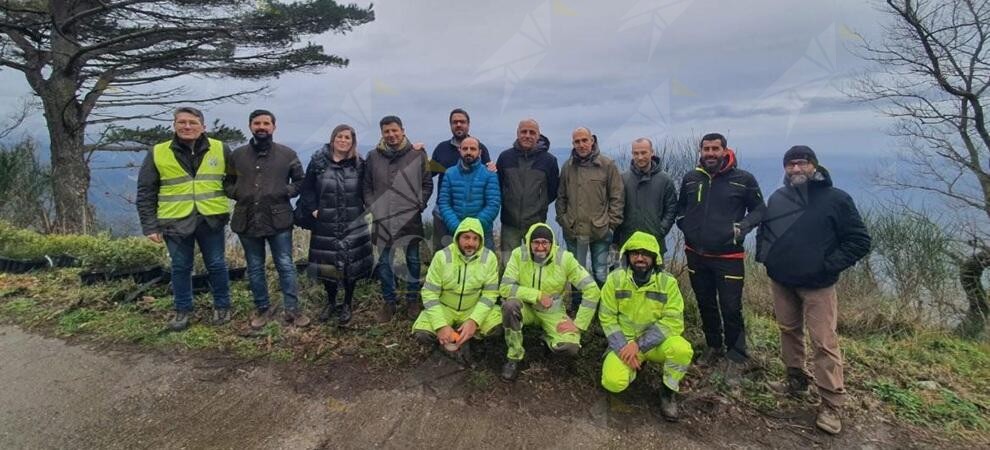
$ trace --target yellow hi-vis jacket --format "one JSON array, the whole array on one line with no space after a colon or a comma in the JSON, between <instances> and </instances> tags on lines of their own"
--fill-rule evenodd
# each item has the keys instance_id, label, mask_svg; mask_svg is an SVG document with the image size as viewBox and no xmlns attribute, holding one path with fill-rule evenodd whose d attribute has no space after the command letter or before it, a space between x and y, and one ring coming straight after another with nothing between
<instances>
[{"instance_id":1,"label":"yellow hi-vis jacket","mask_svg":"<svg viewBox=\"0 0 990 450\"><path fill-rule=\"evenodd\" d=\"M434 331L447 325L442 308L446 307L459 312L471 311L468 318L481 326L496 303L498 296L498 262L495 253L484 247L484 231L480 221L475 218L468 217L462 221L453 235L453 242L435 254L429 268L421 293L424 309ZM470 257L464 256L457 244L458 236L467 231L472 231L480 237L479 250Z\"/></svg>"}]
</instances>

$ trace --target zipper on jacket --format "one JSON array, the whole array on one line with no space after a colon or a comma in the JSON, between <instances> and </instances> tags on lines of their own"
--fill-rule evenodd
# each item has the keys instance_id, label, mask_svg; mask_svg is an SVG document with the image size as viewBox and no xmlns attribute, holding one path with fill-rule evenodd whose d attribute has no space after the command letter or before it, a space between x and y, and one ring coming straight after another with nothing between
<instances>
[{"instance_id":1,"label":"zipper on jacket","mask_svg":"<svg viewBox=\"0 0 990 450\"><path fill-rule=\"evenodd\" d=\"M460 294L458 302L457 311L461 311L463 297L466 279L467 278L463 276L464 266L459 268L458 277L458 281L461 285Z\"/></svg>"}]
</instances>

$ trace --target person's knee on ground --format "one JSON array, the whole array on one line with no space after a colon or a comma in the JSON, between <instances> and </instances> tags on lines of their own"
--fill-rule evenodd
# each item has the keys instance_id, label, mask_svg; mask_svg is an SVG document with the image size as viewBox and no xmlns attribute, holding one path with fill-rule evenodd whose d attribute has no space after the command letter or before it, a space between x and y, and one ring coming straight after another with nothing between
<instances>
[{"instance_id":1,"label":"person's knee on ground","mask_svg":"<svg viewBox=\"0 0 990 450\"><path fill-rule=\"evenodd\" d=\"M432 347L433 345L437 343L437 339L435 335L423 330L417 330L413 332L414 339L421 344Z\"/></svg>"},{"instance_id":2,"label":"person's knee on ground","mask_svg":"<svg viewBox=\"0 0 990 450\"><path fill-rule=\"evenodd\" d=\"M559 343L551 348L554 353L561 354L573 357L578 355L581 348L579 344L575 343Z\"/></svg>"}]
</instances>

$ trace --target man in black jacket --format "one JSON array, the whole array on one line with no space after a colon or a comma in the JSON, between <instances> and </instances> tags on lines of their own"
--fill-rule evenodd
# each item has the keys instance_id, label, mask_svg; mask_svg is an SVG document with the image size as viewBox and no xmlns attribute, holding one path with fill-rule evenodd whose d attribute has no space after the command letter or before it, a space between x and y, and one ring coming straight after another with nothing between
<instances>
[{"instance_id":1,"label":"man in black jacket","mask_svg":"<svg viewBox=\"0 0 990 450\"><path fill-rule=\"evenodd\" d=\"M502 225L500 239L501 261L506 261L513 250L521 245L523 237L532 224L546 222L549 204L555 200L558 194L559 176L559 167L556 157L549 153L550 141L540 133L539 125L533 118L520 121L517 130L517 137L512 147L501 152L496 163L502 199L501 216Z\"/></svg>"},{"instance_id":2,"label":"man in black jacket","mask_svg":"<svg viewBox=\"0 0 990 450\"><path fill-rule=\"evenodd\" d=\"M701 137L699 166L684 176L679 192L677 225L685 235L685 249L692 287L698 302L707 348L702 354L701 361L703 365L712 365L724 354L730 362L725 374L731 383L737 381L748 358L741 302L744 276L744 242L745 235L759 224L766 209L758 183L750 173L738 168L734 152L727 147L726 137L715 132Z\"/></svg>"},{"instance_id":3,"label":"man in black jacket","mask_svg":"<svg viewBox=\"0 0 990 450\"><path fill-rule=\"evenodd\" d=\"M653 235L660 244L661 252L666 253L665 237L673 226L677 211L677 197L673 179L661 170L659 158L655 156L652 142L646 138L639 138L632 143L632 158L629 170L622 174L625 196L623 221L616 231L614 241L620 248L635 231L642 231Z\"/></svg>"},{"instance_id":4,"label":"man in black jacket","mask_svg":"<svg viewBox=\"0 0 990 450\"><path fill-rule=\"evenodd\" d=\"M249 116L249 127L252 133L250 142L234 150L231 155L232 175L227 177L224 184L228 196L236 201L230 225L232 231L237 233L244 249L250 287L256 310L249 325L255 329L262 329L273 316L276 309L270 305L265 269L266 252L265 245L267 241L278 274L286 321L298 327L309 326L310 319L300 311L297 293L296 271L292 255L292 240L293 220L291 198L298 195L304 178L304 171L295 151L286 146L273 142L273 134L276 128L276 117L268 110L255 110Z\"/></svg>"},{"instance_id":5,"label":"man in black jacket","mask_svg":"<svg viewBox=\"0 0 990 450\"><path fill-rule=\"evenodd\" d=\"M780 392L800 396L808 390L809 377L805 370L804 327L808 329L814 350L814 379L822 400L816 422L816 426L834 435L841 430L839 410L844 399L842 360L837 333L837 297L834 285L842 271L852 266L870 251L871 238L851 197L833 186L828 170L820 166L813 150L806 146L794 146L786 152L783 161L785 172L784 185L769 197L766 218L760 226L757 236L757 260L763 263L771 280L775 316L781 331L781 355L787 369L787 381L772 386Z\"/></svg>"},{"instance_id":6,"label":"man in black jacket","mask_svg":"<svg viewBox=\"0 0 990 450\"><path fill-rule=\"evenodd\" d=\"M470 137L469 131L470 127L470 117L467 111L461 108L454 108L449 115L449 124L452 135L451 139L438 143L433 151L430 162L430 169L431 175L436 177L435 190L439 193L444 175L447 169L455 166L460 160L460 144L465 138ZM452 230L448 230L439 213L439 208L435 207L432 215L433 231L433 240L434 250L439 251L451 243L452 239ZM489 171L495 171L495 163L491 161L490 155L486 146L478 140L478 144L480 148L480 159ZM486 245L492 244L486 238Z\"/></svg>"},{"instance_id":7,"label":"man in black jacket","mask_svg":"<svg viewBox=\"0 0 990 450\"><path fill-rule=\"evenodd\" d=\"M225 228L229 218L229 203L224 194L223 178L230 170L230 152L222 142L206 137L204 113L193 107L180 107L173 113L175 134L172 139L153 146L147 154L138 175L136 204L144 234L155 243L166 243L171 263L171 279L174 301L175 315L168 323L169 330L180 331L188 327L193 307L192 275L195 245L199 245L209 277L214 305L212 324L219 325L227 323L231 318L228 274L225 259Z\"/></svg>"}]
</instances>

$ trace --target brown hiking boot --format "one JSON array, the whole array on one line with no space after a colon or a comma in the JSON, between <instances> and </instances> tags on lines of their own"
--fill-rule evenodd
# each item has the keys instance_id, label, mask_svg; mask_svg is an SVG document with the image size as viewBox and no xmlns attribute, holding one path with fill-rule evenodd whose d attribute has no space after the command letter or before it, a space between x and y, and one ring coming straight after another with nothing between
<instances>
[{"instance_id":1,"label":"brown hiking boot","mask_svg":"<svg viewBox=\"0 0 990 450\"><path fill-rule=\"evenodd\" d=\"M396 311L396 305L392 303L384 303L378 313L377 319L379 323L387 323L391 321Z\"/></svg>"},{"instance_id":2,"label":"brown hiking boot","mask_svg":"<svg viewBox=\"0 0 990 450\"><path fill-rule=\"evenodd\" d=\"M832 406L823 403L819 409L816 421L816 426L827 433L834 435L839 433L841 430L841 419L838 409Z\"/></svg>"},{"instance_id":3,"label":"brown hiking boot","mask_svg":"<svg viewBox=\"0 0 990 450\"><path fill-rule=\"evenodd\" d=\"M768 385L772 391L779 394L801 399L806 398L809 394L809 385L807 379L788 375L785 381L769 382Z\"/></svg>"},{"instance_id":4,"label":"brown hiking boot","mask_svg":"<svg viewBox=\"0 0 990 450\"><path fill-rule=\"evenodd\" d=\"M264 328L271 320L274 317L275 309L272 305L264 311L255 311L252 315L250 323L250 328L257 330Z\"/></svg>"},{"instance_id":5,"label":"brown hiking boot","mask_svg":"<svg viewBox=\"0 0 990 450\"><path fill-rule=\"evenodd\" d=\"M422 303L419 301L409 301L406 311L406 316L411 320L416 321L422 309Z\"/></svg>"},{"instance_id":6,"label":"brown hiking boot","mask_svg":"<svg viewBox=\"0 0 990 450\"><path fill-rule=\"evenodd\" d=\"M285 312L285 318L286 322L298 328L304 328L310 325L311 321L306 315L301 312Z\"/></svg>"}]
</instances>

